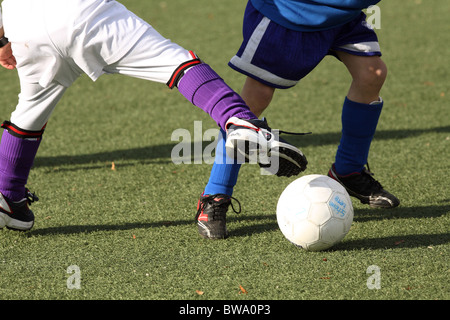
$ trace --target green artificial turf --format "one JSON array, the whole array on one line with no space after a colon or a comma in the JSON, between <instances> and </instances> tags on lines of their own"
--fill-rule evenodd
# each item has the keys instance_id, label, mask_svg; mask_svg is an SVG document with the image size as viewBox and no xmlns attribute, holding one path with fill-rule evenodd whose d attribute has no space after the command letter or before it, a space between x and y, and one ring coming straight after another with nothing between
<instances>
[{"instance_id":1,"label":"green artificial turf","mask_svg":"<svg viewBox=\"0 0 450 320\"><path fill-rule=\"evenodd\" d=\"M258 165L246 165L242 167L234 195L242 205L241 215L228 211L229 238L223 241L212 241L199 238L194 220L198 198L208 180L211 164L173 164L170 153L179 141L170 139L176 129L186 129L194 136L194 121L201 121L203 132L217 127L206 114L191 105L175 90L171 91L163 85L119 76L104 76L94 84L86 77L81 78L67 91L50 120L27 185L41 200L31 205L37 221L31 231L19 233L5 229L0 232L0 299L5 300L249 300L446 300L450 299L449 272L450 187L448 182L450 138L448 62L450 34L446 29L450 4L447 0L381 1L381 29L377 31L389 74L382 93L385 104L368 162L377 179L401 200L401 206L392 210L373 210L354 200L354 220L350 231L341 243L324 252L306 252L290 244L278 229L275 213L278 196L293 179L261 175ZM335 58L327 57L321 65L292 89L277 92L272 104L265 114L271 126L289 131L313 131L311 136L294 137L290 140L308 156L309 164L306 174L326 174L333 160L340 136L340 111L351 78ZM165 36L193 51L213 67L237 92L245 79L226 65L240 45L242 17L246 1L159 1L128 0L122 2L150 23ZM0 117L7 119L14 108L19 90L17 73L2 69L0 73L1 102ZM370 286L372 265L379 269L380 289ZM78 266L80 273L79 288L73 288L71 266Z\"/></svg>"}]
</instances>

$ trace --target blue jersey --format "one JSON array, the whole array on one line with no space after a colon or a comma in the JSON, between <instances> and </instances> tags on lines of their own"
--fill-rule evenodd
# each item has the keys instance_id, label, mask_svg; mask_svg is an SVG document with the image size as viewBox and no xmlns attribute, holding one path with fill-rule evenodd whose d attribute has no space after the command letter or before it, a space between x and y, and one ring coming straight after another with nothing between
<instances>
[{"instance_id":1,"label":"blue jersey","mask_svg":"<svg viewBox=\"0 0 450 320\"><path fill-rule=\"evenodd\" d=\"M360 14L362 10L381 1L382 0L251 0L254 7L260 12L271 20L287 28L299 31L315 31L324 30L340 26L353 20Z\"/></svg>"}]
</instances>

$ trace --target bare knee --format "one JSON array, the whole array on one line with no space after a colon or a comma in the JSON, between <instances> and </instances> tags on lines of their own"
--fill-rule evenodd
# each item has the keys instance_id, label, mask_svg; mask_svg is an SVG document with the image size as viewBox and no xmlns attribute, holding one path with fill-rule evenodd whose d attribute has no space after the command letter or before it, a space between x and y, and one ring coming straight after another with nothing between
<instances>
[{"instance_id":1,"label":"bare knee","mask_svg":"<svg viewBox=\"0 0 450 320\"><path fill-rule=\"evenodd\" d=\"M371 59L370 63L365 64L360 67L357 71L353 73L353 81L359 86L367 88L373 88L373 90L379 91L383 85L386 79L387 75L387 67L385 63L381 59L377 58L378 59Z\"/></svg>"},{"instance_id":2,"label":"bare knee","mask_svg":"<svg viewBox=\"0 0 450 320\"><path fill-rule=\"evenodd\" d=\"M242 91L241 95L244 100L247 104L252 112L259 117L262 113L269 105L273 97L275 89L260 82L256 80L251 78L247 78Z\"/></svg>"}]
</instances>

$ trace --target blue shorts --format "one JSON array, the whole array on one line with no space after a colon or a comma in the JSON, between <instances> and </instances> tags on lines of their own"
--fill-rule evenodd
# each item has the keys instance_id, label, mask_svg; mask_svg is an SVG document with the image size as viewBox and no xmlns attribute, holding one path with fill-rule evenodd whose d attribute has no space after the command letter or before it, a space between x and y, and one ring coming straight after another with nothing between
<instances>
[{"instance_id":1,"label":"blue shorts","mask_svg":"<svg viewBox=\"0 0 450 320\"><path fill-rule=\"evenodd\" d=\"M315 68L326 55L336 55L336 51L344 51L355 55L366 56L382 56L377 36L373 29L366 21L366 15L362 12L358 18L342 26L326 30L314 32L303 32L291 30L279 25L264 16L253 7L249 1L244 15L243 32L243 41L237 53L229 62L229 66L239 72L275 88L289 88L295 86L298 82Z\"/></svg>"}]
</instances>

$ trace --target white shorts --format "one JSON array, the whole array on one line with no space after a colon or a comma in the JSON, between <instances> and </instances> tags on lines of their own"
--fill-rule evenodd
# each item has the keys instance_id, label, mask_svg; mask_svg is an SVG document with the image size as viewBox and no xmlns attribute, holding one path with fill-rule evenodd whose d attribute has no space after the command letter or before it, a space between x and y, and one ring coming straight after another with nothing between
<instances>
[{"instance_id":1,"label":"white shorts","mask_svg":"<svg viewBox=\"0 0 450 320\"><path fill-rule=\"evenodd\" d=\"M21 90L18 104L10 119L13 124L25 130L38 131L43 129L57 103L65 91L81 74L85 73L94 81L104 73L116 73L158 82L166 83L179 65L194 58L192 53L160 35L153 27L128 10L121 4L113 0L4 0L2 4L5 34L12 43L13 54L16 58Z\"/></svg>"}]
</instances>

